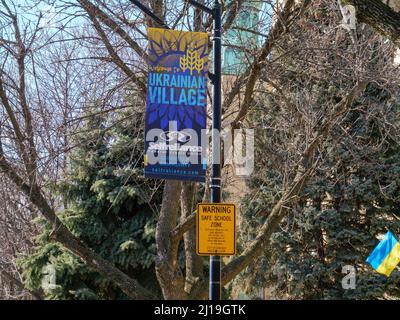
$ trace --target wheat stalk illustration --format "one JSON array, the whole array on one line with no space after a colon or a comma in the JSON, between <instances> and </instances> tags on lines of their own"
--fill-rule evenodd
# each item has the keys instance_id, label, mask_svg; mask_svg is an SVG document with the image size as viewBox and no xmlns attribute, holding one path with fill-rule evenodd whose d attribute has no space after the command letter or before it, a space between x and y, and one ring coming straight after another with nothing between
<instances>
[{"instance_id":1,"label":"wheat stalk illustration","mask_svg":"<svg viewBox=\"0 0 400 320\"><path fill-rule=\"evenodd\" d=\"M193 48L195 47L189 47L187 50L186 55L185 57L181 57L180 60L180 67L184 73L187 70L189 70L191 75L193 74L193 70L197 70L199 75L204 66L204 59L200 58L200 54Z\"/></svg>"}]
</instances>

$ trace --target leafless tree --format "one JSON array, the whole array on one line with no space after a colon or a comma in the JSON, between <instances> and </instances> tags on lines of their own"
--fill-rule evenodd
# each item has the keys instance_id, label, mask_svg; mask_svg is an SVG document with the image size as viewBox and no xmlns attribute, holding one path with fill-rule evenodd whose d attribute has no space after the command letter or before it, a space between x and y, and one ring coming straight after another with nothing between
<instances>
[{"instance_id":1,"label":"leafless tree","mask_svg":"<svg viewBox=\"0 0 400 320\"><path fill-rule=\"evenodd\" d=\"M88 265L111 280L132 299L152 298L151 294L133 279L99 256L68 230L56 214L63 206L47 186L58 179L67 165L68 153L73 146L69 139L85 115L85 106L95 103L101 112L109 112L123 106L121 92L128 87L144 106L147 72L146 27L167 24L174 28L210 32L212 21L195 9L195 19L188 18L189 7L186 1L150 0L142 2L159 17L163 24L154 22L130 1L79 0L75 2L49 2L58 9L55 25L48 29L41 23L44 19L42 14L25 17L20 8L40 11L40 6L47 1L35 1L19 7L6 0L0 0L0 175L26 196L24 202L34 212L38 211L53 227L52 237L80 258ZM229 261L222 269L222 283L227 284L260 255L275 231L318 165L325 141L331 137L332 130L372 80L381 85L393 86L393 78L387 77L387 64L371 67L371 46L377 44L379 57L392 54L393 48L367 29L361 38L355 38L348 34L337 34L339 20L337 4L327 5L322 1L302 1L286 0L273 7L275 19L270 19L271 13L264 10L257 29L264 42L260 45L241 44L248 61L241 75L227 78L225 82L223 107L226 126L237 128L248 126L249 115L262 104L262 98L266 91L277 96L283 108L287 108L292 121L298 120L298 125L291 127L286 119L284 130L295 141L287 175L274 207L254 240L246 244L243 252ZM196 185L172 181L166 181L156 231L157 256L156 261L156 274L165 299L206 298L208 283L201 271L202 261L193 255L195 217L193 210ZM329 99L321 110L311 111L317 97L309 92L310 84L333 81L340 90L339 100ZM224 34L235 27L233 22L245 1L236 0L224 5ZM395 21L384 22L377 18L387 29L382 32L397 44ZM178 265L178 246L183 239L185 245L186 265L184 271ZM317 15L321 6L332 11L332 17L323 26ZM381 13L396 17L391 9L369 0L381 8ZM359 15L365 9L361 1L351 1L359 10ZM297 101L287 92L298 93ZM291 65L288 56L297 58ZM10 204L17 200L10 196Z\"/></svg>"}]
</instances>

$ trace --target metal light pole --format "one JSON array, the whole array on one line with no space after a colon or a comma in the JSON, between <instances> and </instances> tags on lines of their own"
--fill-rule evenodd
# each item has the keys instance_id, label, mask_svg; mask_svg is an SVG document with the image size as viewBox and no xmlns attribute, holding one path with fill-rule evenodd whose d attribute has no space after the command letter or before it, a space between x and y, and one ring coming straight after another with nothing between
<instances>
[{"instance_id":1,"label":"metal light pole","mask_svg":"<svg viewBox=\"0 0 400 320\"><path fill-rule=\"evenodd\" d=\"M221 5L218 0L215 0L213 11L214 24L213 29L213 77L212 81L213 85L213 97L212 106L213 104L212 133L212 161L211 184L211 203L217 203L221 202L221 143L220 139L221 123L221 67L222 61L221 26ZM221 300L221 256L210 256L209 298L211 300Z\"/></svg>"},{"instance_id":2,"label":"metal light pole","mask_svg":"<svg viewBox=\"0 0 400 320\"><path fill-rule=\"evenodd\" d=\"M198 8L212 15L214 23L213 28L213 72L211 75L211 81L213 85L213 98L212 105L213 109L212 126L212 160L211 183L211 203L221 203L221 143L220 139L221 125L221 83L222 53L221 30L222 26L221 17L221 5L219 0L215 0L213 8L211 9L201 4L194 0L189 0L189 3ZM209 300L221 300L221 256L210 256L209 289Z\"/></svg>"},{"instance_id":3,"label":"metal light pole","mask_svg":"<svg viewBox=\"0 0 400 320\"><path fill-rule=\"evenodd\" d=\"M211 183L211 203L221 203L221 143L220 139L221 125L221 82L222 54L221 31L222 26L221 19L221 5L219 0L215 0L213 8L211 9L201 4L194 0L189 0L189 3L206 12L212 15L214 23L213 28L213 72L211 77L211 81L213 85L213 98L212 105L213 109L212 126L212 160ZM209 292L209 300L221 300L221 260L220 256L210 256Z\"/></svg>"},{"instance_id":4,"label":"metal light pole","mask_svg":"<svg viewBox=\"0 0 400 320\"><path fill-rule=\"evenodd\" d=\"M212 126L212 160L211 183L211 203L221 203L221 142L220 138L221 126L221 83L222 53L221 30L222 26L221 19L221 5L219 0L215 0L213 8L211 9L193 0L189 0L190 3L200 9L207 12L212 15L214 23L213 28L213 72L211 77L211 81L213 85L213 98L212 105L213 109ZM221 256L210 256L209 289L209 300L221 300Z\"/></svg>"}]
</instances>

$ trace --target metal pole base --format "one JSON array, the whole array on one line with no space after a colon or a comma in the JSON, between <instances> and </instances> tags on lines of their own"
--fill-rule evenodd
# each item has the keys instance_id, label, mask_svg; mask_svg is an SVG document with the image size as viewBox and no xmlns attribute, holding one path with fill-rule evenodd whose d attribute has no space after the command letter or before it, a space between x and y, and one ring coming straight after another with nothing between
<instances>
[{"instance_id":1,"label":"metal pole base","mask_svg":"<svg viewBox=\"0 0 400 320\"><path fill-rule=\"evenodd\" d=\"M220 300L221 298L221 285L220 281L221 277L221 257L219 256L210 256L210 272L209 293L209 299L212 300Z\"/></svg>"}]
</instances>

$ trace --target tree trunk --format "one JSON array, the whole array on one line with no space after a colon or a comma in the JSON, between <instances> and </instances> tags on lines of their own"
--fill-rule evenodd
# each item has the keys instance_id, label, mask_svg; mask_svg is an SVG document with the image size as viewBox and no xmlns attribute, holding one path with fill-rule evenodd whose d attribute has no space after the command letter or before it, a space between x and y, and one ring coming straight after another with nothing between
<instances>
[{"instance_id":1,"label":"tree trunk","mask_svg":"<svg viewBox=\"0 0 400 320\"><path fill-rule=\"evenodd\" d=\"M203 261L201 257L196 254L196 232L194 227L184 234L185 260L186 273L185 276L185 292L189 294L194 284L198 282L203 276ZM192 213L195 209L195 200L197 189L195 183L191 182L185 182L182 187L181 198L181 223L185 221Z\"/></svg>"},{"instance_id":2,"label":"tree trunk","mask_svg":"<svg viewBox=\"0 0 400 320\"><path fill-rule=\"evenodd\" d=\"M352 5L356 8L356 12L357 18L360 22L363 22L371 26L380 33L385 36L392 40L395 45L400 48L400 13L394 11L387 5L380 0L344 0L343 3L347 4Z\"/></svg>"},{"instance_id":3,"label":"tree trunk","mask_svg":"<svg viewBox=\"0 0 400 320\"><path fill-rule=\"evenodd\" d=\"M161 209L156 228L156 244L157 248L156 267L156 273L164 298L168 300L173 299L183 300L187 297L184 290L184 278L182 272L179 267L177 258L179 242L180 239L171 236L173 231L177 224L179 209L179 199L181 192L181 181L169 180L171 181L166 181L163 193L163 197Z\"/></svg>"}]
</instances>

